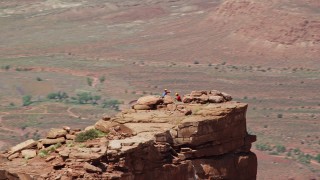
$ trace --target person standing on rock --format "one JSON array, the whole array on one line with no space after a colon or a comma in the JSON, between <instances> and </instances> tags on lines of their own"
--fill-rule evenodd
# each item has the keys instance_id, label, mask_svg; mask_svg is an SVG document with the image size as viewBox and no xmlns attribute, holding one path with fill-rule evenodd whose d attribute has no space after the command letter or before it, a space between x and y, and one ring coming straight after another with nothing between
<instances>
[{"instance_id":1,"label":"person standing on rock","mask_svg":"<svg viewBox=\"0 0 320 180\"><path fill-rule=\"evenodd\" d=\"M176 100L179 102L183 101L181 100L181 96L177 93L175 93L176 97Z\"/></svg>"},{"instance_id":2,"label":"person standing on rock","mask_svg":"<svg viewBox=\"0 0 320 180\"><path fill-rule=\"evenodd\" d=\"M166 89L164 89L164 91L161 96L161 98L163 98L171 92Z\"/></svg>"}]
</instances>

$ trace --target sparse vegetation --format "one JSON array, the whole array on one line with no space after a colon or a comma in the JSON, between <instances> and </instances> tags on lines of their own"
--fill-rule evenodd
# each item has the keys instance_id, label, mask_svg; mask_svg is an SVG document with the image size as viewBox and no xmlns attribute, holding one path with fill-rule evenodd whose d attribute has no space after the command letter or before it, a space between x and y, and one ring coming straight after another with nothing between
<instances>
[{"instance_id":1,"label":"sparse vegetation","mask_svg":"<svg viewBox=\"0 0 320 180\"><path fill-rule=\"evenodd\" d=\"M49 155L49 151L45 149L43 149L39 151L38 156L40 156L42 158L47 157L45 156Z\"/></svg>"},{"instance_id":2,"label":"sparse vegetation","mask_svg":"<svg viewBox=\"0 0 320 180\"><path fill-rule=\"evenodd\" d=\"M39 77L37 77L36 80L39 81L43 81L43 79Z\"/></svg>"},{"instance_id":3,"label":"sparse vegetation","mask_svg":"<svg viewBox=\"0 0 320 180\"><path fill-rule=\"evenodd\" d=\"M61 143L57 143L57 144L52 145L47 148L49 153L53 152L58 148L62 146L62 144Z\"/></svg>"},{"instance_id":4,"label":"sparse vegetation","mask_svg":"<svg viewBox=\"0 0 320 180\"><path fill-rule=\"evenodd\" d=\"M86 104L90 101L93 100L93 97L91 93L89 92L82 92L77 94L77 98L75 99L77 99L79 104Z\"/></svg>"},{"instance_id":5,"label":"sparse vegetation","mask_svg":"<svg viewBox=\"0 0 320 180\"><path fill-rule=\"evenodd\" d=\"M286 150L285 146L281 145L276 145L276 151L279 153L284 153Z\"/></svg>"},{"instance_id":6,"label":"sparse vegetation","mask_svg":"<svg viewBox=\"0 0 320 180\"><path fill-rule=\"evenodd\" d=\"M103 109L104 108L108 108L113 109L117 111L119 110L119 105L122 104L120 101L113 99L109 99L111 100L104 100L102 104Z\"/></svg>"},{"instance_id":7,"label":"sparse vegetation","mask_svg":"<svg viewBox=\"0 0 320 180\"><path fill-rule=\"evenodd\" d=\"M301 153L298 157L297 160L302 163L305 164L310 164L310 162L312 158L312 156L308 154Z\"/></svg>"},{"instance_id":8,"label":"sparse vegetation","mask_svg":"<svg viewBox=\"0 0 320 180\"><path fill-rule=\"evenodd\" d=\"M277 118L283 118L283 115L281 114L277 114Z\"/></svg>"},{"instance_id":9,"label":"sparse vegetation","mask_svg":"<svg viewBox=\"0 0 320 180\"><path fill-rule=\"evenodd\" d=\"M94 85L93 84L93 79L89 77L87 77L87 84L90 86Z\"/></svg>"},{"instance_id":10,"label":"sparse vegetation","mask_svg":"<svg viewBox=\"0 0 320 180\"><path fill-rule=\"evenodd\" d=\"M104 82L106 78L105 79L105 75L104 75L100 77L99 78L100 83L103 83Z\"/></svg>"},{"instance_id":11,"label":"sparse vegetation","mask_svg":"<svg viewBox=\"0 0 320 180\"><path fill-rule=\"evenodd\" d=\"M5 65L0 68L3 69L7 71L11 68L10 65Z\"/></svg>"},{"instance_id":12,"label":"sparse vegetation","mask_svg":"<svg viewBox=\"0 0 320 180\"><path fill-rule=\"evenodd\" d=\"M256 145L256 149L262 151L272 151L273 148L268 144L262 143L257 143Z\"/></svg>"},{"instance_id":13,"label":"sparse vegetation","mask_svg":"<svg viewBox=\"0 0 320 180\"><path fill-rule=\"evenodd\" d=\"M32 104L32 100L31 102L32 96L30 95L26 95L22 97L22 105L25 106L30 106L28 105Z\"/></svg>"},{"instance_id":14,"label":"sparse vegetation","mask_svg":"<svg viewBox=\"0 0 320 180\"><path fill-rule=\"evenodd\" d=\"M320 162L320 154L317 154L318 155L314 158L319 164Z\"/></svg>"},{"instance_id":15,"label":"sparse vegetation","mask_svg":"<svg viewBox=\"0 0 320 180\"><path fill-rule=\"evenodd\" d=\"M80 133L76 136L75 141L78 142L84 142L88 140L94 139L96 138L105 136L106 134L100 131L95 129L93 129L83 132Z\"/></svg>"},{"instance_id":16,"label":"sparse vegetation","mask_svg":"<svg viewBox=\"0 0 320 180\"><path fill-rule=\"evenodd\" d=\"M65 92L59 92L61 91L57 92L49 93L47 96L48 99L52 99L60 101L67 99L69 97L67 93Z\"/></svg>"}]
</instances>

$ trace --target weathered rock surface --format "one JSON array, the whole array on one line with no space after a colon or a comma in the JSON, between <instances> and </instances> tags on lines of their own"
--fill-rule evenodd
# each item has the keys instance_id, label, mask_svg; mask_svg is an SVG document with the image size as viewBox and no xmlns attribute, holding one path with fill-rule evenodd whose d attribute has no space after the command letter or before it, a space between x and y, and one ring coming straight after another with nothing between
<instances>
[{"instance_id":1,"label":"weathered rock surface","mask_svg":"<svg viewBox=\"0 0 320 180\"><path fill-rule=\"evenodd\" d=\"M103 137L80 143L72 141L79 132L69 129L65 135L53 135L54 139L43 139L38 142L29 141L12 148L10 152L4 155L9 161L0 163L0 175L6 179L112 179L132 180L137 179L145 180L154 179L178 180L197 179L228 179L251 180L256 179L257 167L257 158L250 150L252 142L256 141L256 136L247 134L246 123L246 116L247 104L230 101L231 96L213 89L212 91L194 91L185 97L189 103L167 103L154 97L142 98L137 106L160 107L156 110L138 110L133 109L122 112L113 117L104 118L96 123L94 128L108 133ZM21 158L30 154L34 157L28 160L28 166L21 166L25 160ZM40 157L44 150L48 150L48 157Z\"/></svg>"},{"instance_id":2,"label":"weathered rock surface","mask_svg":"<svg viewBox=\"0 0 320 180\"><path fill-rule=\"evenodd\" d=\"M114 126L118 125L118 123L110 121L100 120L95 124L94 128L103 132L104 132L108 133L110 128Z\"/></svg>"},{"instance_id":3,"label":"weathered rock surface","mask_svg":"<svg viewBox=\"0 0 320 180\"><path fill-rule=\"evenodd\" d=\"M231 95L227 94L228 93L218 91L216 90L207 91L201 90L203 91L193 91L189 94L187 94L183 97L182 101L185 103L194 103L198 104L215 103L220 103L225 102L233 100L232 99Z\"/></svg>"},{"instance_id":4,"label":"weathered rock surface","mask_svg":"<svg viewBox=\"0 0 320 180\"><path fill-rule=\"evenodd\" d=\"M63 137L59 137L61 138L51 139L41 139L40 142L45 145L50 145L60 143L64 143L65 142L65 138Z\"/></svg>"},{"instance_id":5,"label":"weathered rock surface","mask_svg":"<svg viewBox=\"0 0 320 180\"><path fill-rule=\"evenodd\" d=\"M160 103L163 102L163 101L160 96L146 96L142 97L137 100L137 104L144 105L155 105Z\"/></svg>"},{"instance_id":6,"label":"weathered rock surface","mask_svg":"<svg viewBox=\"0 0 320 180\"><path fill-rule=\"evenodd\" d=\"M63 129L59 129L53 128L47 133L47 138L52 139L58 138L61 137L65 137L67 135L67 131Z\"/></svg>"},{"instance_id":7,"label":"weathered rock surface","mask_svg":"<svg viewBox=\"0 0 320 180\"><path fill-rule=\"evenodd\" d=\"M37 155L36 150L32 150L28 149L26 150L22 150L21 153L22 157L27 158L25 159L32 158L33 158Z\"/></svg>"},{"instance_id":8,"label":"weathered rock surface","mask_svg":"<svg viewBox=\"0 0 320 180\"><path fill-rule=\"evenodd\" d=\"M20 151L24 149L30 148L37 145L37 142L32 139L30 139L26 141L19 144L15 146L10 149L9 154L12 154Z\"/></svg>"}]
</instances>

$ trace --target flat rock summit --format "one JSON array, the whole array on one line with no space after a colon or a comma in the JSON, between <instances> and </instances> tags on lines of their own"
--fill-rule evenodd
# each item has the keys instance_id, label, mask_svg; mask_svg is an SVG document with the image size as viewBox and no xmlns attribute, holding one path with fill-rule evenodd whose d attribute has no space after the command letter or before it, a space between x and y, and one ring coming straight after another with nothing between
<instances>
[{"instance_id":1,"label":"flat rock summit","mask_svg":"<svg viewBox=\"0 0 320 180\"><path fill-rule=\"evenodd\" d=\"M29 180L50 179L54 180L89 179L157 180L226 179L249 180L256 180L257 170L257 159L255 154L250 151L252 142L256 141L256 136L248 134L246 126L246 116L247 104L233 101L231 95L215 90L210 91L193 91L183 97L182 102L176 102L174 98L167 96L163 98L156 96L149 96L141 97L131 109L125 110L112 117L106 115L100 120L83 130L66 127L59 129L52 129L48 132L46 137L37 141L31 139L17 145L2 153L0 160L0 180L14 180L18 179ZM84 138L98 132L97 136L88 139Z\"/></svg>"}]
</instances>

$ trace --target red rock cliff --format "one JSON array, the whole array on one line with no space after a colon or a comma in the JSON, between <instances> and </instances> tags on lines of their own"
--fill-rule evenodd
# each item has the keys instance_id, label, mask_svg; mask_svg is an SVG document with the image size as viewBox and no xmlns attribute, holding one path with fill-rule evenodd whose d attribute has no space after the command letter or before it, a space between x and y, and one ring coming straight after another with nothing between
<instances>
[{"instance_id":1,"label":"red rock cliff","mask_svg":"<svg viewBox=\"0 0 320 180\"><path fill-rule=\"evenodd\" d=\"M79 132L68 128L62 129L53 129L48 133L47 138L37 141L29 140L11 148L8 152L4 153L0 169L0 180L9 179L100 179L148 180L150 179L173 180L206 179L219 179L252 180L256 179L257 169L257 159L255 154L250 151L251 143L256 140L256 136L248 134L246 128L246 114L247 104L230 101L232 96L216 91L195 91L183 98L184 103L175 103L169 96L164 99L154 96L140 98L133 109L124 111L113 117L104 117L93 126L86 129L94 128L109 134L83 143L78 143L73 140Z\"/></svg>"}]
</instances>

